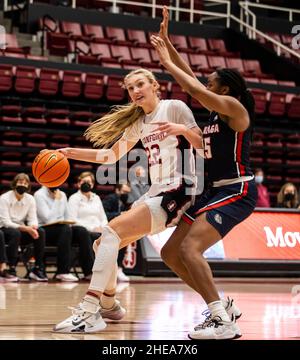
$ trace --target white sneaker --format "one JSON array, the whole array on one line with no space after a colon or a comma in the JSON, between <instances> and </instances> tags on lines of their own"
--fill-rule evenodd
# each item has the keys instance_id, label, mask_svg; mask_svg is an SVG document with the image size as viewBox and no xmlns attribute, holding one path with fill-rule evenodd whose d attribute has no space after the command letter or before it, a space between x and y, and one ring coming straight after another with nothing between
<instances>
[{"instance_id":1,"label":"white sneaker","mask_svg":"<svg viewBox=\"0 0 300 360\"><path fill-rule=\"evenodd\" d=\"M130 278L126 275L125 274L122 269L123 268L118 268L117 276L117 280L120 282L130 282Z\"/></svg>"},{"instance_id":2,"label":"white sneaker","mask_svg":"<svg viewBox=\"0 0 300 360\"><path fill-rule=\"evenodd\" d=\"M235 321L239 319L242 315L242 314L239 308L235 304L233 299L228 296L227 299L221 299L223 305L231 321ZM205 309L202 313L206 318L203 322L195 326L194 330L196 331L202 328L209 322L211 321L211 315L209 309ZM241 334L238 335L241 336Z\"/></svg>"},{"instance_id":3,"label":"white sneaker","mask_svg":"<svg viewBox=\"0 0 300 360\"><path fill-rule=\"evenodd\" d=\"M95 312L89 312L84 309L81 302L76 308L72 308L72 315L63 321L57 324L53 329L54 332L67 333L93 333L101 331L105 329L107 325L102 318L99 309L99 307L95 307Z\"/></svg>"},{"instance_id":4,"label":"white sneaker","mask_svg":"<svg viewBox=\"0 0 300 360\"><path fill-rule=\"evenodd\" d=\"M64 282L76 282L80 280L77 277L70 273L67 274L60 274L56 275L56 279L60 280Z\"/></svg>"},{"instance_id":5,"label":"white sneaker","mask_svg":"<svg viewBox=\"0 0 300 360\"><path fill-rule=\"evenodd\" d=\"M104 318L112 320L120 320L124 317L126 313L126 309L121 306L119 301L117 300L115 300L115 304L114 305L111 309L107 309L101 308L100 311L102 318Z\"/></svg>"},{"instance_id":6,"label":"white sneaker","mask_svg":"<svg viewBox=\"0 0 300 360\"><path fill-rule=\"evenodd\" d=\"M237 320L242 316L242 312L240 310L234 302L234 300L228 296L227 299L222 299L222 303L226 311L229 316L229 318L233 321L234 319Z\"/></svg>"},{"instance_id":7,"label":"white sneaker","mask_svg":"<svg viewBox=\"0 0 300 360\"><path fill-rule=\"evenodd\" d=\"M238 326L234 320L229 322L222 320L218 315L212 319L204 324L203 324L202 328L199 328L189 333L188 336L190 339L201 340L208 340L215 339L213 340L234 339L240 337L241 332Z\"/></svg>"}]
</instances>

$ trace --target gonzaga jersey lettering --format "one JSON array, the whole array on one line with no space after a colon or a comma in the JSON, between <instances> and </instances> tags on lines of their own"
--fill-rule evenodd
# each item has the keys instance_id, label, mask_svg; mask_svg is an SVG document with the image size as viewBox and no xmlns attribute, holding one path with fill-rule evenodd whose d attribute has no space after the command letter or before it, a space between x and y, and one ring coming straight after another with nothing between
<instances>
[{"instance_id":1,"label":"gonzaga jersey lettering","mask_svg":"<svg viewBox=\"0 0 300 360\"><path fill-rule=\"evenodd\" d=\"M221 120L216 112L212 112L208 124L204 127L203 132L204 155L206 160L208 175L208 179L211 183L222 180L230 179L234 179L246 176L253 176L249 163L249 159L251 136L251 129L250 127L243 132L237 132L230 128L225 122Z\"/></svg>"},{"instance_id":2,"label":"gonzaga jersey lettering","mask_svg":"<svg viewBox=\"0 0 300 360\"><path fill-rule=\"evenodd\" d=\"M196 184L194 157L191 144L182 136L175 136L171 135L166 137L158 131L155 131L162 122L171 122L179 124L183 124L190 128L197 126L191 110L180 100L161 100L153 112L142 117L129 128L124 131L123 139L130 141L136 141L141 140L147 154L148 158L151 186L148 193L153 196L162 192L174 189L180 185L184 179L190 184Z\"/></svg>"}]
</instances>

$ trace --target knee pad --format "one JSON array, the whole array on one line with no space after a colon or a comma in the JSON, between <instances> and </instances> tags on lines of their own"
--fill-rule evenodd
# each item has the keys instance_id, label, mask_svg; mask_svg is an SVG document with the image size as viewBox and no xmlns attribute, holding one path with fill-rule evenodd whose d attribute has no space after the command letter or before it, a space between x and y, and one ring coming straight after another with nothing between
<instances>
[{"instance_id":1,"label":"knee pad","mask_svg":"<svg viewBox=\"0 0 300 360\"><path fill-rule=\"evenodd\" d=\"M102 233L100 245L98 247L93 267L93 274L91 282L89 289L92 289L103 292L110 280L112 273L115 269L115 265L117 261L119 247L121 240L115 231L108 226L105 226Z\"/></svg>"}]
</instances>

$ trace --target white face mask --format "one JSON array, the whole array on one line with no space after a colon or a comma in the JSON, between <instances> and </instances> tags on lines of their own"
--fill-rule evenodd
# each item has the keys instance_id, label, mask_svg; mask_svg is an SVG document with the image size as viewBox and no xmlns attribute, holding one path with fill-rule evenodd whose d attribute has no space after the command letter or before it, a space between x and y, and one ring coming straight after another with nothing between
<instances>
[{"instance_id":1,"label":"white face mask","mask_svg":"<svg viewBox=\"0 0 300 360\"><path fill-rule=\"evenodd\" d=\"M264 178L262 175L259 175L255 176L255 181L257 184L261 184L263 182Z\"/></svg>"}]
</instances>

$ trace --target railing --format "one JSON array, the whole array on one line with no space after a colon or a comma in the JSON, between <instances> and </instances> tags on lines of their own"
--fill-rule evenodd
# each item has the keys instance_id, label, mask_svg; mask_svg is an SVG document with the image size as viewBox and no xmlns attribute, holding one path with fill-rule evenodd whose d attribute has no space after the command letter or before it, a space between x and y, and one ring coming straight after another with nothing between
<instances>
[{"instance_id":1,"label":"railing","mask_svg":"<svg viewBox=\"0 0 300 360\"><path fill-rule=\"evenodd\" d=\"M293 21L293 13L295 13L300 14L300 10L297 10L292 8L288 8L275 6L263 4L249 2L247 1L240 1L239 4L241 7L245 7L250 8L250 7L255 8L268 9L277 11L281 12L285 12L288 13L289 19L289 21Z\"/></svg>"},{"instance_id":2,"label":"railing","mask_svg":"<svg viewBox=\"0 0 300 360\"><path fill-rule=\"evenodd\" d=\"M221 12L200 10L194 9L194 0L190 1L190 8L184 8L180 7L180 0L174 0L175 6L168 6L170 13L170 19L179 20L180 13L188 13L190 23L194 23L195 15L207 16L205 18L201 18L200 22L202 23L203 21L217 19L226 19L226 28L230 27L231 2L228 0L205 0L212 5L222 4L226 6L226 12ZM152 18L156 17L157 10L162 10L163 6L156 3L156 0L152 0L151 2L147 3L143 2L142 0L138 2L134 1L118 0L106 0L107 3L111 3L111 13L118 13L119 11L118 5L128 5L140 7L147 8L151 9L151 14ZM11 10L12 6L9 4L9 0L4 0L4 11ZM76 0L71 0L71 7L76 9ZM37 3L39 0L27 0L29 4ZM173 18L172 16L174 12L175 16Z\"/></svg>"},{"instance_id":3,"label":"railing","mask_svg":"<svg viewBox=\"0 0 300 360\"><path fill-rule=\"evenodd\" d=\"M300 59L300 54L269 36L262 32L257 29L256 15L253 11L249 9L250 7L255 8L259 8L276 10L290 13L289 14L289 21L292 21L293 13L299 13L300 15L300 10L295 10L295 9L279 7L262 4L251 3L247 1L239 1L240 9L240 19L237 19L235 16L231 15L231 18L236 21L240 24L240 31L243 31L245 26L247 36L251 39L256 39L257 34L268 41L275 45L276 53L279 57L283 49L290 54Z\"/></svg>"},{"instance_id":4,"label":"railing","mask_svg":"<svg viewBox=\"0 0 300 360\"><path fill-rule=\"evenodd\" d=\"M269 36L258 30L254 27L248 24L242 20L238 18L233 15L231 15L231 19L235 21L240 24L240 26L244 27L248 30L246 32L250 33L255 35L255 39L257 34L274 44L276 45L276 52L279 57L281 53L281 50L284 50L288 52L292 55L296 57L300 60L300 53L298 53L290 48L286 46Z\"/></svg>"}]
</instances>

